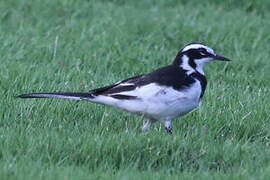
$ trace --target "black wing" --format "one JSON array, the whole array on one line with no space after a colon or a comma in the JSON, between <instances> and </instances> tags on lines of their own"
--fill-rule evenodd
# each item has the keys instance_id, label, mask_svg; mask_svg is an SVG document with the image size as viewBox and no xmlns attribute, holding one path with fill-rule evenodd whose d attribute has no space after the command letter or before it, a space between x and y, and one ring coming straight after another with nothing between
<instances>
[{"instance_id":1,"label":"black wing","mask_svg":"<svg viewBox=\"0 0 270 180\"><path fill-rule=\"evenodd\" d=\"M128 95L118 94L116 93L121 93L134 90L138 87L137 85L144 75L137 75L139 76L132 77L125 80L119 82L115 84L92 90L88 93L90 93L95 96L102 95L109 96L113 97L117 99L135 99L138 97Z\"/></svg>"},{"instance_id":2,"label":"black wing","mask_svg":"<svg viewBox=\"0 0 270 180\"><path fill-rule=\"evenodd\" d=\"M138 87L140 87L151 83L155 83L159 85L164 86L171 87L177 90L187 87L191 84L195 82L195 80L191 77L186 75L184 70L180 67L174 65L170 65L156 70L148 74L141 75L133 77L130 78L109 86L104 87L96 89L90 91L90 93L94 95L94 96L101 95L109 96L120 99L134 99L138 98L135 96L125 95L119 94L117 93L122 93L134 90Z\"/></svg>"}]
</instances>

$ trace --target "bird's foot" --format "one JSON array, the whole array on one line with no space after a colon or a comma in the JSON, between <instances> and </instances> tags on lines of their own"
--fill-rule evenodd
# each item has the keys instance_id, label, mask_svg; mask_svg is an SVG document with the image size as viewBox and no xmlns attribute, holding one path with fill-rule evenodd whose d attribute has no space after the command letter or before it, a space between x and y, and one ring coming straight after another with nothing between
<instances>
[{"instance_id":1,"label":"bird's foot","mask_svg":"<svg viewBox=\"0 0 270 180\"><path fill-rule=\"evenodd\" d=\"M165 127L165 128L167 132L167 133L172 134L172 128L170 127Z\"/></svg>"},{"instance_id":2,"label":"bird's foot","mask_svg":"<svg viewBox=\"0 0 270 180\"><path fill-rule=\"evenodd\" d=\"M152 122L153 121L149 120L142 126L142 131L145 132L149 130L152 124Z\"/></svg>"},{"instance_id":3,"label":"bird's foot","mask_svg":"<svg viewBox=\"0 0 270 180\"><path fill-rule=\"evenodd\" d=\"M168 120L164 122L166 131L170 134L172 134L172 131L171 122L172 121Z\"/></svg>"}]
</instances>

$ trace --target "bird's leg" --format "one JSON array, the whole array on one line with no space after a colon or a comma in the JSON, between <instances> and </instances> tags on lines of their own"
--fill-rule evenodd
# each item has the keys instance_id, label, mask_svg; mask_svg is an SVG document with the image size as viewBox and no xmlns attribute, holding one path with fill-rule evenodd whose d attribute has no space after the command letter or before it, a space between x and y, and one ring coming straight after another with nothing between
<instances>
[{"instance_id":1,"label":"bird's leg","mask_svg":"<svg viewBox=\"0 0 270 180\"><path fill-rule=\"evenodd\" d=\"M153 122L152 119L148 119L148 120L142 127L142 131L146 132L147 131L149 130Z\"/></svg>"},{"instance_id":2,"label":"bird's leg","mask_svg":"<svg viewBox=\"0 0 270 180\"><path fill-rule=\"evenodd\" d=\"M171 120L168 120L164 121L166 131L171 134L172 134Z\"/></svg>"}]
</instances>

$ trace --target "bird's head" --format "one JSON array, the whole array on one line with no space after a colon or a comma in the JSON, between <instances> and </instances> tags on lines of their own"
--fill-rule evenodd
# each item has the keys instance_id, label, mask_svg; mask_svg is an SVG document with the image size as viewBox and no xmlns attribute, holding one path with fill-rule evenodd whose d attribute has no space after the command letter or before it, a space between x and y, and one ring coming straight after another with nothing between
<instances>
[{"instance_id":1,"label":"bird's head","mask_svg":"<svg viewBox=\"0 0 270 180\"><path fill-rule=\"evenodd\" d=\"M182 49L180 51L176 57L174 64L181 66L184 69L190 70L192 69L197 71L204 75L203 70L204 65L211 61L215 60L226 61L230 61L229 59L220 55L216 54L214 50L211 48L205 45L198 43L192 43L187 45Z\"/></svg>"}]
</instances>

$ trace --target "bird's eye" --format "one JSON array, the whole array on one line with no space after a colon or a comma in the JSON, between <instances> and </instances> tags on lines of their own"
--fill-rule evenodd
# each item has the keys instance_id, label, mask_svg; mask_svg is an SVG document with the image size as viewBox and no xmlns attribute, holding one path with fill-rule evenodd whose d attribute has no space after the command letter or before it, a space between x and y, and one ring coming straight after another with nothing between
<instances>
[{"instance_id":1,"label":"bird's eye","mask_svg":"<svg viewBox=\"0 0 270 180\"><path fill-rule=\"evenodd\" d=\"M199 52L201 55L206 55L206 53L204 49L200 49Z\"/></svg>"},{"instance_id":2,"label":"bird's eye","mask_svg":"<svg viewBox=\"0 0 270 180\"><path fill-rule=\"evenodd\" d=\"M199 52L202 56L204 56L208 54L208 53L205 49L201 48Z\"/></svg>"},{"instance_id":3,"label":"bird's eye","mask_svg":"<svg viewBox=\"0 0 270 180\"><path fill-rule=\"evenodd\" d=\"M203 52L200 52L200 54L204 56L205 55L207 55Z\"/></svg>"}]
</instances>

